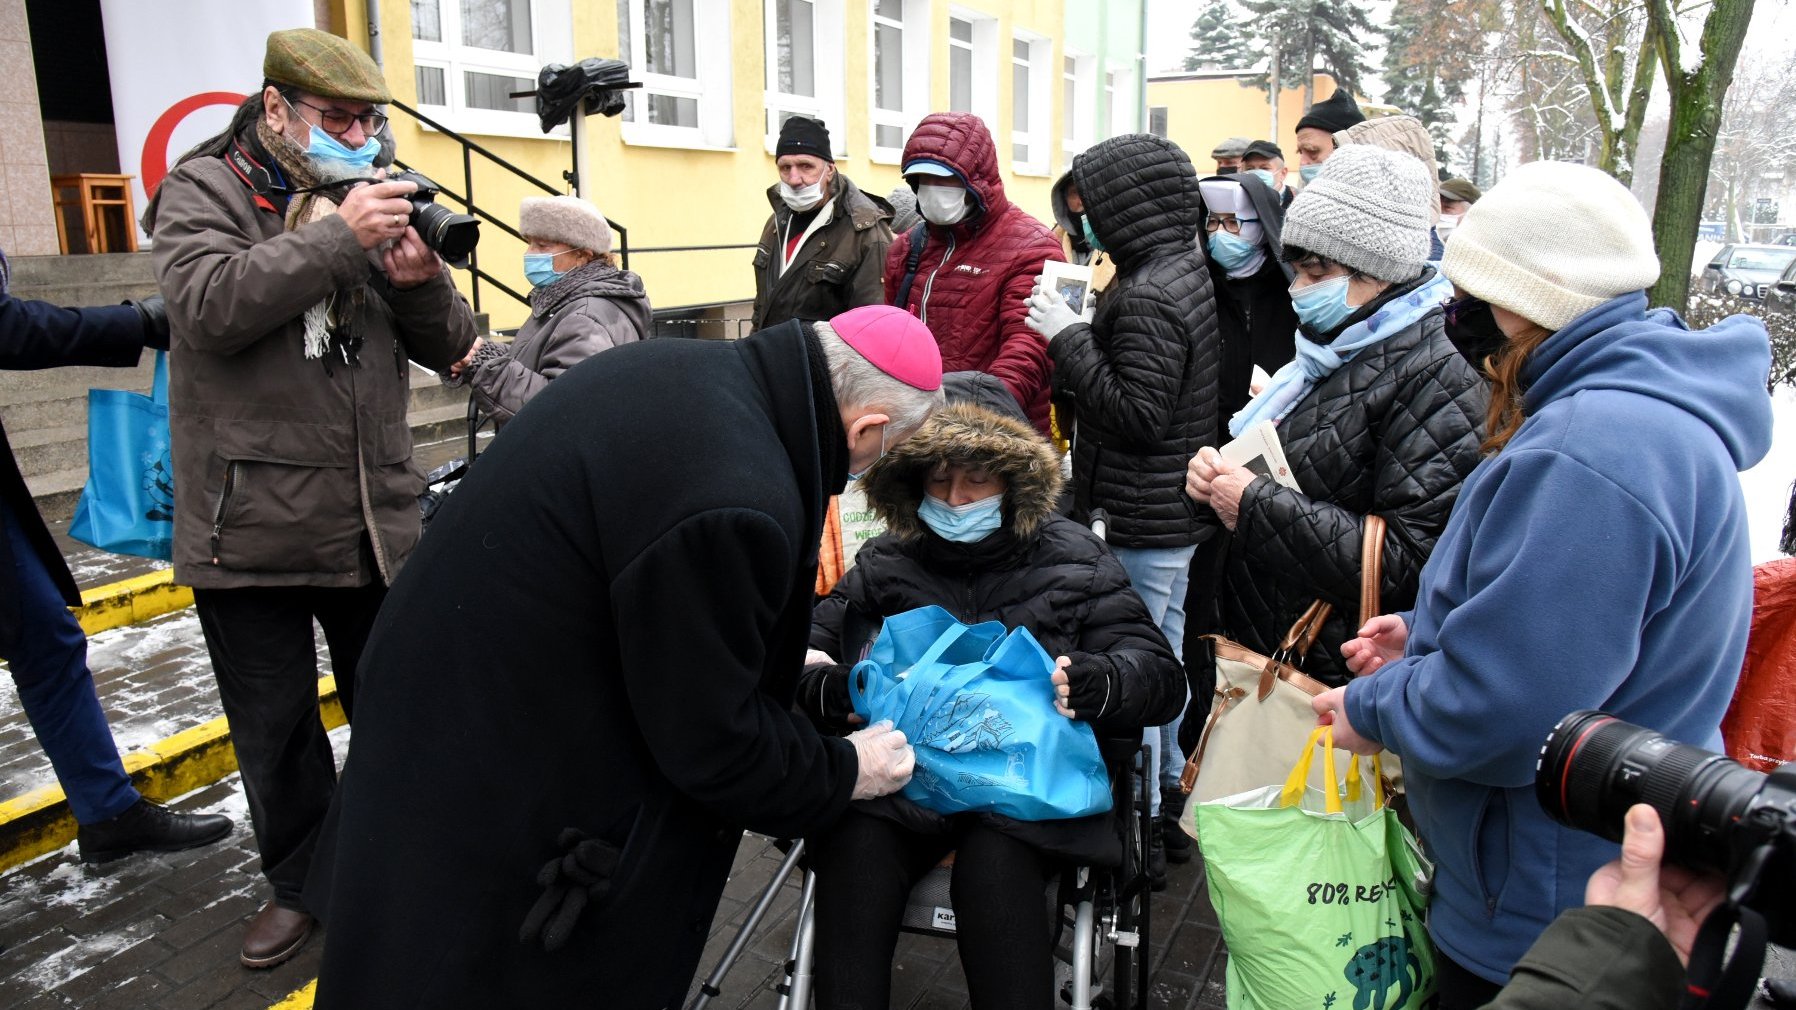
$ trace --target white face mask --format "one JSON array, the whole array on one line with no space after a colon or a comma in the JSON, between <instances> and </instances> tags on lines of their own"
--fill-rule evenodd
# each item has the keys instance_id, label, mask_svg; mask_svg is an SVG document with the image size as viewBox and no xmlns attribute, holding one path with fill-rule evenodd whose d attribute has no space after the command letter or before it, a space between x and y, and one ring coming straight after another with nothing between
<instances>
[{"instance_id":1,"label":"white face mask","mask_svg":"<svg viewBox=\"0 0 1796 1010\"><path fill-rule=\"evenodd\" d=\"M966 190L958 186L922 185L917 192L918 211L926 221L939 226L950 226L964 219L969 209Z\"/></svg>"},{"instance_id":2,"label":"white face mask","mask_svg":"<svg viewBox=\"0 0 1796 1010\"><path fill-rule=\"evenodd\" d=\"M781 198L792 211L801 213L810 210L823 200L822 181L798 188L794 188L782 180L778 185L779 194Z\"/></svg>"},{"instance_id":3,"label":"white face mask","mask_svg":"<svg viewBox=\"0 0 1796 1010\"><path fill-rule=\"evenodd\" d=\"M1452 231L1456 229L1464 214L1447 214L1443 213L1436 225L1436 233L1441 240L1445 241Z\"/></svg>"}]
</instances>

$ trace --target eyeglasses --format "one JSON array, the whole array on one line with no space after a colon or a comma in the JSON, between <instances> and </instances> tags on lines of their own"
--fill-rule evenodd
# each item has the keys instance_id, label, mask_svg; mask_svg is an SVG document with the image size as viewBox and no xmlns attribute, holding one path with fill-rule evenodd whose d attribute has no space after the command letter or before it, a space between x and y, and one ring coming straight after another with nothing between
<instances>
[{"instance_id":1,"label":"eyeglasses","mask_svg":"<svg viewBox=\"0 0 1796 1010\"><path fill-rule=\"evenodd\" d=\"M343 134L355 123L359 123L365 135L372 136L379 133L387 123L389 117L384 114L372 111L360 114L349 113L341 110L319 107L298 99L291 99L282 96L291 108L296 105L311 109L319 114L321 127L328 133L334 136Z\"/></svg>"},{"instance_id":2,"label":"eyeglasses","mask_svg":"<svg viewBox=\"0 0 1796 1010\"><path fill-rule=\"evenodd\" d=\"M1219 230L1225 230L1232 234L1239 235L1241 230L1241 222L1238 218L1214 216L1207 217L1204 226L1205 232L1214 233Z\"/></svg>"}]
</instances>

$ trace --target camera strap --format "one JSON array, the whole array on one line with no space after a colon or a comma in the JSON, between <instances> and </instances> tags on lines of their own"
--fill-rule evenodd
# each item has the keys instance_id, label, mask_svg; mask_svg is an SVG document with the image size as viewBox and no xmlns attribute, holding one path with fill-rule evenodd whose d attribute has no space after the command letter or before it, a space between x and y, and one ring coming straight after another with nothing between
<instances>
[{"instance_id":1,"label":"camera strap","mask_svg":"<svg viewBox=\"0 0 1796 1010\"><path fill-rule=\"evenodd\" d=\"M374 183L385 181L374 177L339 179L313 186L297 188L276 183L274 173L248 152L240 141L234 141L225 156L226 164L254 194L257 207L284 216L288 201L293 196L350 186L365 182Z\"/></svg>"},{"instance_id":2,"label":"camera strap","mask_svg":"<svg viewBox=\"0 0 1796 1010\"><path fill-rule=\"evenodd\" d=\"M1692 948L1686 975L1686 991L1680 1003L1680 1010L1744 1010L1752 1000L1767 947L1767 925L1761 914L1737 901L1731 895L1728 900L1714 909L1700 928ZM1741 930L1732 957L1727 957L1727 943L1735 925Z\"/></svg>"}]
</instances>

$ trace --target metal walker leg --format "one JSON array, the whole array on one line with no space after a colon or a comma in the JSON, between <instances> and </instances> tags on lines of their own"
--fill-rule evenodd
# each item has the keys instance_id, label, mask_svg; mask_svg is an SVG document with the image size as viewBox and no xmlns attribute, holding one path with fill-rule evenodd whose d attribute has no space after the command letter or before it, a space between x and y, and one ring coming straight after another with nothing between
<instances>
[{"instance_id":1,"label":"metal walker leg","mask_svg":"<svg viewBox=\"0 0 1796 1010\"><path fill-rule=\"evenodd\" d=\"M689 1010L702 1010L712 998L720 995L720 985L739 957L802 856L805 842L796 840L735 937L712 972L701 986L698 994L689 1006ZM809 895L809 877L807 873L805 895Z\"/></svg>"}]
</instances>

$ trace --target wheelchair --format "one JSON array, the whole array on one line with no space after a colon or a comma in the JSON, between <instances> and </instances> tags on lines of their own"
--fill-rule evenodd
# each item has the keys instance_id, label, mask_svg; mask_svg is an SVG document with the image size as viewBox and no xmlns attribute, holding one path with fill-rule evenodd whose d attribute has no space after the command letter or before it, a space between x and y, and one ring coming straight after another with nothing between
<instances>
[{"instance_id":1,"label":"wheelchair","mask_svg":"<svg viewBox=\"0 0 1796 1010\"><path fill-rule=\"evenodd\" d=\"M1113 776L1114 810L1122 811L1123 860L1119 868L1072 867L1050 884L1043 898L1054 906L1056 987L1061 1003L1075 1010L1144 1010L1149 974L1150 889L1147 871L1147 854L1151 830L1147 749L1142 746L1128 763L1128 774ZM794 931L779 988L778 1010L810 1010L814 957L814 874L805 868ZM688 1010L701 1010L721 993L721 985L793 872L801 868L805 842L793 840L786 856L733 939L688 1006ZM956 922L949 897L952 855L914 884L901 919L901 931L953 940Z\"/></svg>"}]
</instances>

